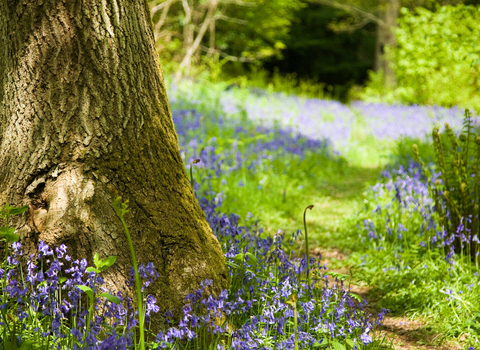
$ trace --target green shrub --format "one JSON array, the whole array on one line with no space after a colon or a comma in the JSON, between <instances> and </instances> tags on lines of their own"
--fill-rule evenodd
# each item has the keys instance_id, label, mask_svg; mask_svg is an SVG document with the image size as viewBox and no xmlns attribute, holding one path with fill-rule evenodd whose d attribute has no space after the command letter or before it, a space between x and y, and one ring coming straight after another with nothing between
<instances>
[{"instance_id":1,"label":"green shrub","mask_svg":"<svg viewBox=\"0 0 480 350\"><path fill-rule=\"evenodd\" d=\"M388 48L386 55L394 70L398 86L393 90L386 91L383 85L382 72L376 73L370 73L370 81L362 94L363 99L390 102L400 102L410 104L434 104L444 106L450 106L459 105L463 107L470 107L480 111L479 67L480 47L478 43L480 39L480 7L459 5L455 6L444 6L433 12L423 8L417 8L413 12L403 7L396 32L397 46Z\"/></svg>"},{"instance_id":2,"label":"green shrub","mask_svg":"<svg viewBox=\"0 0 480 350\"><path fill-rule=\"evenodd\" d=\"M478 187L478 180L480 161L480 136L475 135L470 112L466 109L464 127L461 134L457 136L447 123L445 123L445 133L440 133L439 128L435 127L432 133L436 169L440 172L437 180L432 182L430 173L419 156L418 146L413 145L414 153L428 178L430 190L435 201L435 209L438 213L440 222L450 237L455 240L455 246L463 255L464 247L467 254L471 254L478 268L478 215L479 202Z\"/></svg>"}]
</instances>

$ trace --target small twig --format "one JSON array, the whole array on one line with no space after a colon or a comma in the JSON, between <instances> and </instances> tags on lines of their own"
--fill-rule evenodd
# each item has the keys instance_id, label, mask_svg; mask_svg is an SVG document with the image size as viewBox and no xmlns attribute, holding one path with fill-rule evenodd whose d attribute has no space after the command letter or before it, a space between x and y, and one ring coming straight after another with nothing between
<instances>
[{"instance_id":1,"label":"small twig","mask_svg":"<svg viewBox=\"0 0 480 350\"><path fill-rule=\"evenodd\" d=\"M225 0L221 2L224 3L229 3L238 5L243 6L248 6L252 7L257 6L257 4L252 2L247 2L239 0Z\"/></svg>"},{"instance_id":2,"label":"small twig","mask_svg":"<svg viewBox=\"0 0 480 350\"><path fill-rule=\"evenodd\" d=\"M218 14L214 16L215 21L216 20L222 20L224 21L236 23L244 25L248 24L248 21L240 19L227 16L220 14Z\"/></svg>"},{"instance_id":3,"label":"small twig","mask_svg":"<svg viewBox=\"0 0 480 350\"><path fill-rule=\"evenodd\" d=\"M208 47L202 45L201 47L200 45L201 50L206 52L215 53L219 54L222 57L230 61L239 62L253 62L257 60L258 58L241 57L235 56L230 55L218 49L212 49ZM257 57L262 57L258 55Z\"/></svg>"}]
</instances>

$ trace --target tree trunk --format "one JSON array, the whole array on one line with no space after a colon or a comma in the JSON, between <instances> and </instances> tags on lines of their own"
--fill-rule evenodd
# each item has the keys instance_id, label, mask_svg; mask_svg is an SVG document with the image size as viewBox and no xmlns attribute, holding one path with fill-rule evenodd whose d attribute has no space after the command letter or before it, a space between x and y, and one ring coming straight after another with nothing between
<instances>
[{"instance_id":1,"label":"tree trunk","mask_svg":"<svg viewBox=\"0 0 480 350\"><path fill-rule=\"evenodd\" d=\"M56 1L0 0L0 204L7 202L14 205L29 204L29 210L16 224L26 251L33 253L40 239L52 246L67 244L71 255L77 258L85 257L91 264L95 251L102 257L117 255L117 263L103 275L109 289L122 290L132 265L128 245L120 223L111 205L111 190L116 189L123 198L129 200L130 213L126 217L140 263L154 262L161 277L150 291L165 310L172 309L178 313L186 295L196 289L203 279L214 279L213 293L227 288L228 272L219 243L213 235L193 194L179 153L178 142L154 45L149 10L145 1L117 0L82 0Z\"/></svg>"},{"instance_id":2,"label":"tree trunk","mask_svg":"<svg viewBox=\"0 0 480 350\"><path fill-rule=\"evenodd\" d=\"M393 30L393 28L397 26L397 22L400 8L400 0L385 0L385 2L379 5L379 17L384 25L377 24L377 37L375 51L375 71L383 71L384 75L384 86L392 88L396 86L396 82L395 73L385 56L385 47L388 46L393 47L396 43L395 36Z\"/></svg>"}]
</instances>

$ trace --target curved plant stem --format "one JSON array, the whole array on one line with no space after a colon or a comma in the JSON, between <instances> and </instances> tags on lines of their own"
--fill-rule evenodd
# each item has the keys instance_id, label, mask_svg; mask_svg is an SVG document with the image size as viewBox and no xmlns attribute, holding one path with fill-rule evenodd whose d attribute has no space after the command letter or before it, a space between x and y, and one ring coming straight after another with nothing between
<instances>
[{"instance_id":1,"label":"curved plant stem","mask_svg":"<svg viewBox=\"0 0 480 350\"><path fill-rule=\"evenodd\" d=\"M139 329L140 337L139 341L141 350L145 350L144 322L143 309L143 303L141 291L141 287L136 258L133 245L130 234L128 228L124 219L124 215L129 211L127 210L128 204L128 200L121 204L121 197L117 197L113 202L113 206L117 215L120 219L124 229L124 231L128 241L131 254L135 277L135 281L137 293L138 316L139 318Z\"/></svg>"},{"instance_id":2,"label":"curved plant stem","mask_svg":"<svg viewBox=\"0 0 480 350\"><path fill-rule=\"evenodd\" d=\"M309 289L311 288L310 271L310 267L309 250L308 235L307 231L306 218L306 212L307 210L311 210L314 206L315 205L310 205L305 208L304 213L303 221L304 221L305 236L306 252L307 272L308 287Z\"/></svg>"},{"instance_id":3,"label":"curved plant stem","mask_svg":"<svg viewBox=\"0 0 480 350\"><path fill-rule=\"evenodd\" d=\"M141 286L139 276L137 263L136 259L133 245L129 231L122 216L121 221L125 231L129 245L131 253L133 266L134 266L135 280L137 292L137 299L139 316L140 334L140 345L142 350L146 349L145 348L144 329L143 305L141 290Z\"/></svg>"}]
</instances>

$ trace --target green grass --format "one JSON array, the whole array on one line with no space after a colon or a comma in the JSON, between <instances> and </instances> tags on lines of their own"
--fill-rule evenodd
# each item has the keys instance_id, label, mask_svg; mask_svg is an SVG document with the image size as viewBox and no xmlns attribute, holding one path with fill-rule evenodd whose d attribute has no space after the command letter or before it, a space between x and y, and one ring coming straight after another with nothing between
<instances>
[{"instance_id":1,"label":"green grass","mask_svg":"<svg viewBox=\"0 0 480 350\"><path fill-rule=\"evenodd\" d=\"M307 205L314 204L315 208L308 214L308 223L311 228L312 244L323 245L330 241L333 232L339 229L345 217L352 216L361 208L363 201L363 192L376 182L382 169L380 164L385 163L385 157L379 152L372 157L375 161L364 167L357 165L361 160L347 158L340 156L333 157L309 152L304 159L288 155L266 163L264 169L254 172L244 168L212 181L212 187L215 192L224 192L223 212L233 212L246 219L248 212L259 218L259 224L269 233L274 235L280 228L287 233L291 233L299 229L303 229L303 210ZM370 148L372 152L378 148L371 144L363 143L364 147ZM206 176L201 170L197 170L198 179ZM218 136L210 132L208 137Z\"/></svg>"},{"instance_id":2,"label":"green grass","mask_svg":"<svg viewBox=\"0 0 480 350\"><path fill-rule=\"evenodd\" d=\"M474 343L480 332L480 311L477 306L480 296L479 279L468 262L457 259L453 271L448 270L451 266L444 259L441 251L426 252L420 248L418 234L422 221L419 215L404 213L395 218L396 222L402 222L409 230L408 238L410 242L405 246L395 243L378 250L380 246L365 239L367 233L362 229L363 219L372 219L381 228L386 219L384 214L372 214L374 198L366 191L378 182L383 182L379 174L384 170L402 166L407 167L412 158L412 146L417 143L422 157L427 163L433 161L433 152L430 142L407 138L396 141L376 139L369 131L364 117L357 114L351 129L351 138L338 156L310 152L303 158L286 154L264 161L258 171L251 171L245 167L213 179L211 190L223 193L222 212L236 213L246 222L249 213L259 220L259 225L272 237L280 228L288 234L303 229L303 209L312 203L314 207L307 215L311 250L318 247L320 251L338 248L349 257L341 262L330 258L329 267L342 270L351 269L353 276L352 282L369 287L370 298L375 301L375 308L385 307L391 309L394 315L420 319L427 324L418 331L423 334L432 334L436 341L459 343L460 337L470 334L466 342L462 343L465 349ZM239 150L249 142L227 127L219 128L206 122L202 125L208 132L208 138L217 137L216 143L224 150L228 150L234 140L239 139ZM206 97L200 105L191 106L206 111L216 110L220 116L219 104L214 92L203 89ZM198 169L195 176L199 179L205 178L205 173ZM401 271L383 270L398 265L402 267ZM383 199L384 206L393 199L391 194ZM301 239L295 250L304 248ZM243 94L247 95L246 90L241 90L237 94Z\"/></svg>"}]
</instances>

